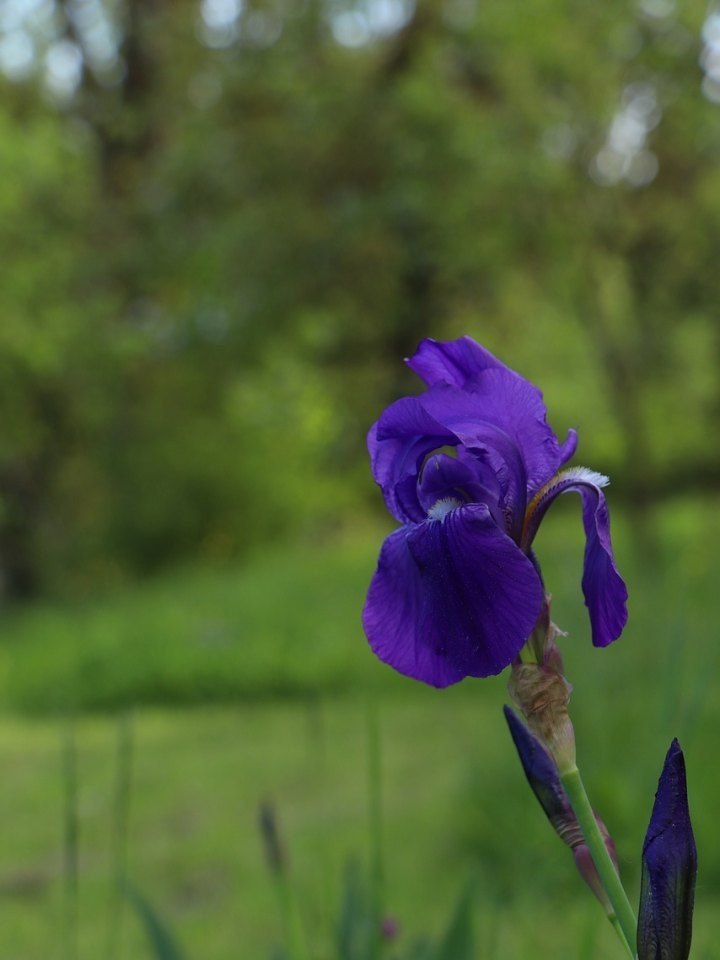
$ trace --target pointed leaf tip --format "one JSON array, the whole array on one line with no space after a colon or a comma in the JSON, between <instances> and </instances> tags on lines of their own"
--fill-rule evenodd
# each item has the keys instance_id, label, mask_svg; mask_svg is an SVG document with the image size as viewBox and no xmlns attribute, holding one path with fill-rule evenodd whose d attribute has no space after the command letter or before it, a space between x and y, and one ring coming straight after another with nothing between
<instances>
[{"instance_id":1,"label":"pointed leaf tip","mask_svg":"<svg viewBox=\"0 0 720 960\"><path fill-rule=\"evenodd\" d=\"M153 906L137 888L127 880L123 886L125 895L133 906L144 927L155 960L184 960L184 955L176 941L169 927L157 912Z\"/></svg>"},{"instance_id":2,"label":"pointed leaf tip","mask_svg":"<svg viewBox=\"0 0 720 960\"><path fill-rule=\"evenodd\" d=\"M674 738L667 753L659 782L649 826L643 846L641 891L638 927L638 960L687 960L690 951L697 862L697 854L688 805L684 756L678 741Z\"/></svg>"},{"instance_id":3,"label":"pointed leaf tip","mask_svg":"<svg viewBox=\"0 0 720 960\"><path fill-rule=\"evenodd\" d=\"M461 892L451 919L437 952L432 955L437 960L472 960L475 956L475 942L473 916L473 908L475 896L475 882L472 876Z\"/></svg>"}]
</instances>

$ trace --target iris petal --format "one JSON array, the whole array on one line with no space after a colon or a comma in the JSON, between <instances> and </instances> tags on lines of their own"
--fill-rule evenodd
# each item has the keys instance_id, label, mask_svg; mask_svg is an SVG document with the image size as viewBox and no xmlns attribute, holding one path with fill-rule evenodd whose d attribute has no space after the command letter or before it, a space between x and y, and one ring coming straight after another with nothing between
<instances>
[{"instance_id":1,"label":"iris petal","mask_svg":"<svg viewBox=\"0 0 720 960\"><path fill-rule=\"evenodd\" d=\"M521 523L520 516L524 514L526 499L526 476L525 467L517 445L500 427L473 414L472 406L468 407L467 395L443 384L433 388L421 397L421 401L438 421L443 423L459 440L465 449L487 464L495 474L500 485L507 514L506 529L515 539L519 536Z\"/></svg>"},{"instance_id":2,"label":"iris petal","mask_svg":"<svg viewBox=\"0 0 720 960\"><path fill-rule=\"evenodd\" d=\"M462 388L467 380L477 377L485 369L500 369L508 371L509 369L469 336L464 336L454 341L440 342L430 338L421 341L414 355L405 362L429 387L441 382Z\"/></svg>"},{"instance_id":3,"label":"iris petal","mask_svg":"<svg viewBox=\"0 0 720 960\"><path fill-rule=\"evenodd\" d=\"M475 415L500 427L511 436L522 450L526 466L528 485L531 495L554 474L561 464L572 456L577 439L573 430L564 445L565 458L561 459L557 438L546 421L546 410L541 391L531 383L499 361L488 351L470 337L465 336L453 341L442 343L430 339L422 340L414 356L406 362L431 388L440 384L461 390L466 397L465 410L468 414L473 407Z\"/></svg>"},{"instance_id":4,"label":"iris petal","mask_svg":"<svg viewBox=\"0 0 720 960\"><path fill-rule=\"evenodd\" d=\"M432 641L419 633L419 622L427 620L426 606L427 602L420 572L409 550L407 539L413 527L403 527L389 536L383 544L376 571L371 582L362 616L364 629L371 647L377 656L401 673L438 687L445 687L462 679L466 675L444 655L436 651Z\"/></svg>"},{"instance_id":5,"label":"iris petal","mask_svg":"<svg viewBox=\"0 0 720 960\"><path fill-rule=\"evenodd\" d=\"M409 365L434 385L421 396L404 398L391 405L370 432L368 440L375 480L381 486L388 508L400 522L420 522L421 514L410 477L418 474L424 456L441 446L463 444L486 462L497 475L503 489L506 529L515 540L519 537L527 500L555 473L561 463L560 448L556 437L546 420L546 410L541 393L536 387L502 364L469 337L448 343L423 341Z\"/></svg>"},{"instance_id":6,"label":"iris petal","mask_svg":"<svg viewBox=\"0 0 720 960\"><path fill-rule=\"evenodd\" d=\"M581 495L586 543L582 587L591 622L593 644L598 647L606 646L619 637L627 621L627 589L615 565L610 534L610 521L606 502L601 488L609 482L607 478L584 467L574 467L561 472L539 492L528 509L522 540L523 549L529 549L538 527L547 509L560 494L573 491Z\"/></svg>"},{"instance_id":7,"label":"iris petal","mask_svg":"<svg viewBox=\"0 0 720 960\"><path fill-rule=\"evenodd\" d=\"M481 411L484 418L497 425L511 437L521 452L526 472L527 491L531 497L560 467L560 453L557 437L546 420L547 412L540 390L512 371L497 369L486 371L471 383L466 384L467 404L471 404Z\"/></svg>"},{"instance_id":8,"label":"iris petal","mask_svg":"<svg viewBox=\"0 0 720 960\"><path fill-rule=\"evenodd\" d=\"M499 526L503 527L504 521L500 507L502 496L502 491L495 475L489 467L472 458L457 459L443 454L432 456L425 464L418 490L418 498L425 511L429 512L438 500L447 499L454 499L461 503L485 503Z\"/></svg>"},{"instance_id":9,"label":"iris petal","mask_svg":"<svg viewBox=\"0 0 720 960\"><path fill-rule=\"evenodd\" d=\"M421 522L426 515L417 501L416 482L422 461L426 455L436 448L457 443L457 438L446 428L433 419L421 405L418 398L410 397L398 400L385 410L367 436L374 480L380 485L388 508L394 517L401 522Z\"/></svg>"},{"instance_id":10,"label":"iris petal","mask_svg":"<svg viewBox=\"0 0 720 960\"><path fill-rule=\"evenodd\" d=\"M486 505L470 505L454 509L443 520L428 520L416 526L397 531L385 540L363 613L364 628L375 654L400 672L438 687L444 687L468 676L484 677L501 672L519 652L538 617L544 595L538 575L530 560L495 524Z\"/></svg>"},{"instance_id":11,"label":"iris petal","mask_svg":"<svg viewBox=\"0 0 720 960\"><path fill-rule=\"evenodd\" d=\"M518 539L527 499L553 476L560 464L560 454L557 439L545 419L545 410L540 391L511 371L490 368L462 389L442 383L431 388L418 399L432 419L454 433L465 447L484 456L497 475L503 487L505 503L508 513L507 530L514 538Z\"/></svg>"},{"instance_id":12,"label":"iris petal","mask_svg":"<svg viewBox=\"0 0 720 960\"><path fill-rule=\"evenodd\" d=\"M574 455L577 449L578 443L578 434L574 429L570 428L566 439L561 446L559 451L560 457L560 464L563 465L569 461Z\"/></svg>"}]
</instances>

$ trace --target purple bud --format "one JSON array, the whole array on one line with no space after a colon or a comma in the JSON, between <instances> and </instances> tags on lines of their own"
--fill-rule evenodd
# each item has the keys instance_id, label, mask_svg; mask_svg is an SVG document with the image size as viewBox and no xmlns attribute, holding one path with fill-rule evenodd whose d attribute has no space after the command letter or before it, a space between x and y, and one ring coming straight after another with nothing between
<instances>
[{"instance_id":1,"label":"purple bud","mask_svg":"<svg viewBox=\"0 0 720 960\"><path fill-rule=\"evenodd\" d=\"M571 850L578 872L609 914L612 909L583 836L580 826L573 812L568 798L562 786L557 768L550 754L540 741L525 725L509 707L505 706L504 711L507 722L527 779L551 824L558 835ZM600 817L595 815L612 861L618 867L614 843Z\"/></svg>"},{"instance_id":2,"label":"purple bud","mask_svg":"<svg viewBox=\"0 0 720 960\"><path fill-rule=\"evenodd\" d=\"M551 823L555 826L555 821L563 821L567 816L570 809L569 802L562 787L557 769L549 753L538 738L528 729L511 708L504 706L504 714L527 779L532 789Z\"/></svg>"},{"instance_id":3,"label":"purple bud","mask_svg":"<svg viewBox=\"0 0 720 960\"><path fill-rule=\"evenodd\" d=\"M697 870L697 853L689 814L684 756L676 738L670 746L659 782L649 826L643 846L641 890L638 929L638 960L687 960L690 952L695 883Z\"/></svg>"},{"instance_id":4,"label":"purple bud","mask_svg":"<svg viewBox=\"0 0 720 960\"><path fill-rule=\"evenodd\" d=\"M287 864L287 857L280 837L276 813L273 804L266 800L261 803L258 812L258 821L266 859L270 871L274 874L281 874L285 871Z\"/></svg>"}]
</instances>

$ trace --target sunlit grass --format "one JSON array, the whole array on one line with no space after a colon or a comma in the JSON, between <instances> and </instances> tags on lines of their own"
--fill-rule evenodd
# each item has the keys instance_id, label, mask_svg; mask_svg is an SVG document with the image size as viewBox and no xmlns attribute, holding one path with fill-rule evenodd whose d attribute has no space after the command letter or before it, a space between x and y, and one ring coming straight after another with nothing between
<instances>
[{"instance_id":1,"label":"sunlit grass","mask_svg":"<svg viewBox=\"0 0 720 960\"><path fill-rule=\"evenodd\" d=\"M210 960L235 957L266 958L282 933L256 827L258 803L265 797L276 802L308 936L319 956L333 960L330 945L344 867L349 858L369 858L365 706L356 700L308 706L295 703L200 709L192 712L144 711L135 716L135 755L128 855L128 874L161 911L190 956ZM475 698L456 690L443 697L416 692L397 703L384 699L380 706L383 746L384 847L387 870L386 908L396 917L406 937L440 930L462 884L471 872L477 876L477 925L482 958L572 957L611 958L619 954L601 911L576 876L568 853L548 827L522 777L499 712L503 684L493 683ZM4 720L0 725L0 758L6 777L1 809L7 829L0 851L0 907L4 915L2 955L45 960L55 946L62 921L61 728L57 723ZM102 956L111 901L115 726L111 718L87 718L77 725L79 760L79 920L81 956ZM615 770L592 761L595 736L583 742L596 799L616 838L633 900L637 895L636 863L656 781L659 756L636 762L655 735L633 732L625 737ZM701 792L697 753L693 751L692 800L702 858L695 956L710 958L718 896L712 868L713 783ZM148 956L137 920L127 911L122 924L123 957Z\"/></svg>"}]
</instances>

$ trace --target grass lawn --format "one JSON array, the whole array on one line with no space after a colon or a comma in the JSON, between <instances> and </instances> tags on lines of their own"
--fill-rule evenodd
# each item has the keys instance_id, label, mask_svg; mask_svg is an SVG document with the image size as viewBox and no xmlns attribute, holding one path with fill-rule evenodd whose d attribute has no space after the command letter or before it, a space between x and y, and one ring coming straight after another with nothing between
<instances>
[{"instance_id":1,"label":"grass lawn","mask_svg":"<svg viewBox=\"0 0 720 960\"><path fill-rule=\"evenodd\" d=\"M332 958L331 933L345 864L351 858L367 858L368 838L365 708L350 699L306 706L298 703L209 708L192 711L141 711L133 719L135 749L128 852L128 873L173 928L190 958L268 958L281 929L256 827L258 801L270 797L278 807L307 931L319 957ZM481 958L562 957L611 958L621 955L600 910L576 878L569 855L547 827L513 759L498 708L503 684L493 682L489 691L416 694L379 703L383 740L384 826L388 908L407 935L438 931L468 873L477 875L477 928ZM7 720L0 723L0 760L7 780L1 803L6 830L0 854L0 911L3 917L0 956L33 960L61 955L64 908L62 876L62 772L59 723ZM79 762L78 810L80 826L79 957L104 957L111 894L116 725L110 718L84 718L76 727ZM616 837L634 900L637 894L636 861L652 799L661 748L648 733L628 737L614 767L604 768L587 748L589 785ZM715 793L699 791L698 750L689 755L698 838L702 859L694 959L718 957L713 919L720 904L711 858L717 863L717 843L713 836ZM120 955L127 958L150 957L136 918L124 911ZM592 733L582 746L595 747Z\"/></svg>"},{"instance_id":2,"label":"grass lawn","mask_svg":"<svg viewBox=\"0 0 720 960\"><path fill-rule=\"evenodd\" d=\"M0 797L4 837L0 849L0 957L15 960L63 959L62 741L73 711L79 762L79 958L105 958L112 883L117 708L130 708L135 741L127 871L171 924L191 960L268 959L281 931L256 829L257 803L272 797L280 813L303 914L317 957L332 960L331 933L345 862L368 853L365 701L376 702L382 729L388 909L408 934L438 931L470 871L477 875L478 960L553 957L598 960L621 956L600 911L575 877L570 857L547 826L522 777L502 721L505 678L465 683L442 693L422 688L374 662L362 638L357 618L381 534L373 529L329 545L271 553L240 570L189 570L81 605L47 605L6 615L0 658L0 763L5 785ZM575 504L568 497L551 529L542 531L538 550L555 599L555 619L571 633L564 644L580 758L591 796L615 837L633 901L637 899L639 853L664 752L672 736L678 735L686 751L700 866L693 960L720 958L713 919L720 906L720 840L715 825L720 783L717 759L720 707L716 549L720 512L674 505L662 518L655 550L646 556L630 550L629 530L616 521L617 552L631 592L631 622L622 640L606 651L592 650L579 584L581 537ZM150 957L136 920L125 911L119 957Z\"/></svg>"}]
</instances>

